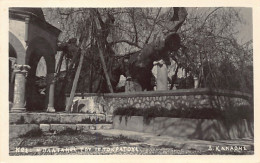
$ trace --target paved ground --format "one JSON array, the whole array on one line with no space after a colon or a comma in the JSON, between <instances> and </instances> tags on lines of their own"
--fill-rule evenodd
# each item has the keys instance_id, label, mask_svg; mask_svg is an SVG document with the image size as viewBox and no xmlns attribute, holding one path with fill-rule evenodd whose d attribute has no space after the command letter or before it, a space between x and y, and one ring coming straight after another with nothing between
<instances>
[{"instance_id":1,"label":"paved ground","mask_svg":"<svg viewBox=\"0 0 260 163\"><path fill-rule=\"evenodd\" d=\"M115 155L113 154L132 155L224 155L228 154L235 155L250 155L254 154L254 147L252 139L224 140L214 141L192 140L192 139L163 136L158 136L146 133L142 133L130 131L111 129L109 130L90 130L90 132L77 134L77 133L65 135L61 137L53 135L51 136L42 136L34 138L28 138L19 140L14 138L14 141L22 141L28 146L10 149L10 155L84 155ZM60 142L69 141L73 143L64 143L54 146L49 146L56 143L51 143L54 141L59 142L55 139L64 139ZM45 146L41 146L29 145L32 144L38 144L44 142ZM53 141L49 143L46 141Z\"/></svg>"},{"instance_id":2,"label":"paved ground","mask_svg":"<svg viewBox=\"0 0 260 163\"><path fill-rule=\"evenodd\" d=\"M174 147L178 149L188 150L207 151L223 152L224 151L253 151L254 147L254 144L253 139L246 139L228 140L208 141L183 138L172 137L166 136L157 136L152 134L136 132L123 130L109 129L111 130L91 130L92 133L99 133L106 136L119 136L121 135L129 138L132 139L141 141L142 144L145 144L153 146L169 146Z\"/></svg>"}]
</instances>

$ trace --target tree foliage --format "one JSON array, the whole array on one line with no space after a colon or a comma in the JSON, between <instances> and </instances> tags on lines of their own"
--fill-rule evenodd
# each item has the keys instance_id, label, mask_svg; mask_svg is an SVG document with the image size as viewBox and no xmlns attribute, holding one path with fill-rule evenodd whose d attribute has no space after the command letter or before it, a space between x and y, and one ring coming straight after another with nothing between
<instances>
[{"instance_id":1,"label":"tree foliage","mask_svg":"<svg viewBox=\"0 0 260 163\"><path fill-rule=\"evenodd\" d=\"M178 32L182 39L183 48L175 54L175 63L179 68L183 68L187 70L186 72L190 71L193 76L198 76L200 80L200 87L211 87L238 90L253 93L253 64L252 41L242 44L238 42L237 35L240 31L238 25L244 23L241 13L240 8L226 8L218 7L216 8L188 8L188 17ZM50 8L45 10L47 21L56 24L63 32L60 41L64 42L73 37L82 38L87 38L86 44L95 47L93 40L97 37L98 30L109 29L108 35L103 37L103 41L107 42L106 46L112 47L110 51L103 47L105 60L107 64L113 64L108 60L112 57L123 56L128 53L137 51L141 49L147 44L163 36L163 32L167 27L167 18L173 10L172 8L100 8L96 9L84 8ZM85 83L78 88L88 85L90 89L85 89L86 92L93 92L92 83L101 79L104 81L104 75L99 57L95 48L90 49L85 55L85 59L80 82ZM106 24L106 28L102 28L102 21L104 24L111 14L115 19L113 23L109 22ZM174 73L177 66L173 65L168 68Z\"/></svg>"}]
</instances>

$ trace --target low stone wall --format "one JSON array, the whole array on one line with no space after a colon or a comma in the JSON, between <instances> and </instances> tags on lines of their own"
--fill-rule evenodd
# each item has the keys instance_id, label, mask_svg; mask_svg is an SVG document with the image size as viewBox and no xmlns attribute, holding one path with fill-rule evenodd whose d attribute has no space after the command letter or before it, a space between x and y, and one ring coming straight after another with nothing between
<instances>
[{"instance_id":1,"label":"low stone wall","mask_svg":"<svg viewBox=\"0 0 260 163\"><path fill-rule=\"evenodd\" d=\"M219 108L223 109L227 108L231 106L234 107L244 105L252 105L252 97L248 94L243 93L236 91L232 91L212 89L202 88L204 89L185 89L181 90L159 91L136 92L118 93L96 94L92 93L88 93L84 94L84 98L82 100L81 94L76 94L73 105L70 112L95 113L105 114L112 115L114 110L119 107L127 107L132 106L138 108L146 108L158 105L170 109L175 108L175 109L196 108ZM67 95L67 99L69 98Z\"/></svg>"},{"instance_id":2,"label":"low stone wall","mask_svg":"<svg viewBox=\"0 0 260 163\"><path fill-rule=\"evenodd\" d=\"M9 138L12 139L21 136L25 135L32 131L37 133L39 129L43 132L48 132L52 133L56 132L60 132L67 129L74 130L86 131L91 130L108 129L112 129L112 116L108 116L103 114L95 114L63 113L44 113L46 112L38 113L30 113L9 113Z\"/></svg>"},{"instance_id":3,"label":"low stone wall","mask_svg":"<svg viewBox=\"0 0 260 163\"><path fill-rule=\"evenodd\" d=\"M48 113L42 112L44 113L10 113L9 116L9 122L11 125L14 124L78 124L97 123L112 123L112 116L107 116L103 114L89 114L69 113Z\"/></svg>"},{"instance_id":4,"label":"low stone wall","mask_svg":"<svg viewBox=\"0 0 260 163\"><path fill-rule=\"evenodd\" d=\"M227 139L228 140L232 139L245 138L253 138L254 132L253 121L249 120L243 119L229 123L225 122L225 120L215 119L200 119L180 118L158 117L152 119L147 123L142 116L132 116L128 117L122 116L115 116L113 120L113 128L116 129L126 130L140 132L148 133L152 133L158 135L158 136L163 135L193 139L208 140L223 140Z\"/></svg>"}]
</instances>

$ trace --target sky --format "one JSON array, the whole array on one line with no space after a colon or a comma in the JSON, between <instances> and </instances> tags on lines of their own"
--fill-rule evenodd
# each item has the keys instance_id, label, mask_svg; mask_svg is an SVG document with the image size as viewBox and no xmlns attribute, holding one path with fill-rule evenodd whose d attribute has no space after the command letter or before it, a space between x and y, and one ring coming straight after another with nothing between
<instances>
[{"instance_id":1,"label":"sky","mask_svg":"<svg viewBox=\"0 0 260 163\"><path fill-rule=\"evenodd\" d=\"M237 27L239 32L237 36L238 38L238 42L242 44L247 42L253 39L253 28L252 13L252 9L250 8L241 8L241 13L242 19L243 17L245 21L244 24L238 25L238 27Z\"/></svg>"},{"instance_id":2,"label":"sky","mask_svg":"<svg viewBox=\"0 0 260 163\"><path fill-rule=\"evenodd\" d=\"M243 24L238 25L237 27L238 33L237 38L238 36L238 42L242 44L250 40L252 40L253 36L253 32L252 15L252 8L247 8L243 7L245 8L239 8L241 12L241 16L244 21ZM60 28L60 24L58 22L60 21L52 19L48 19L50 13L46 12L49 11L43 8L43 13L44 11L46 21L53 25L54 26L58 28ZM199 10L207 9L209 8L202 8L198 7ZM189 8L187 8L188 13L189 12Z\"/></svg>"}]
</instances>

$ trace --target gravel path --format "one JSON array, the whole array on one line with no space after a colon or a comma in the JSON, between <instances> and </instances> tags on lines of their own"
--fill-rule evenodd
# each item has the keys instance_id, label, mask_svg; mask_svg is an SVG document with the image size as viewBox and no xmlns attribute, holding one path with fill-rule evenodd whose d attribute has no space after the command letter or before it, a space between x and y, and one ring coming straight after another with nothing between
<instances>
[{"instance_id":1,"label":"gravel path","mask_svg":"<svg viewBox=\"0 0 260 163\"><path fill-rule=\"evenodd\" d=\"M12 139L11 138L9 143L10 147L9 155L221 155L225 154L238 155L249 155L254 154L254 149L246 150L235 149L237 142L230 146L214 146L214 143L212 143L212 150L207 149L207 150L194 149L175 146L173 145L159 145L160 139L164 139L164 141L169 141L162 137L156 137L157 143L151 143L151 141L141 141L137 139L132 139L128 137L120 135L109 136L105 136L94 132L80 133L74 132L76 133L67 133L52 135L43 135L32 137L23 137ZM230 144L230 141L222 141L222 144ZM244 144L249 142L248 140L244 140ZM194 144L199 142L193 140ZM180 144L181 139L178 139Z\"/></svg>"}]
</instances>

